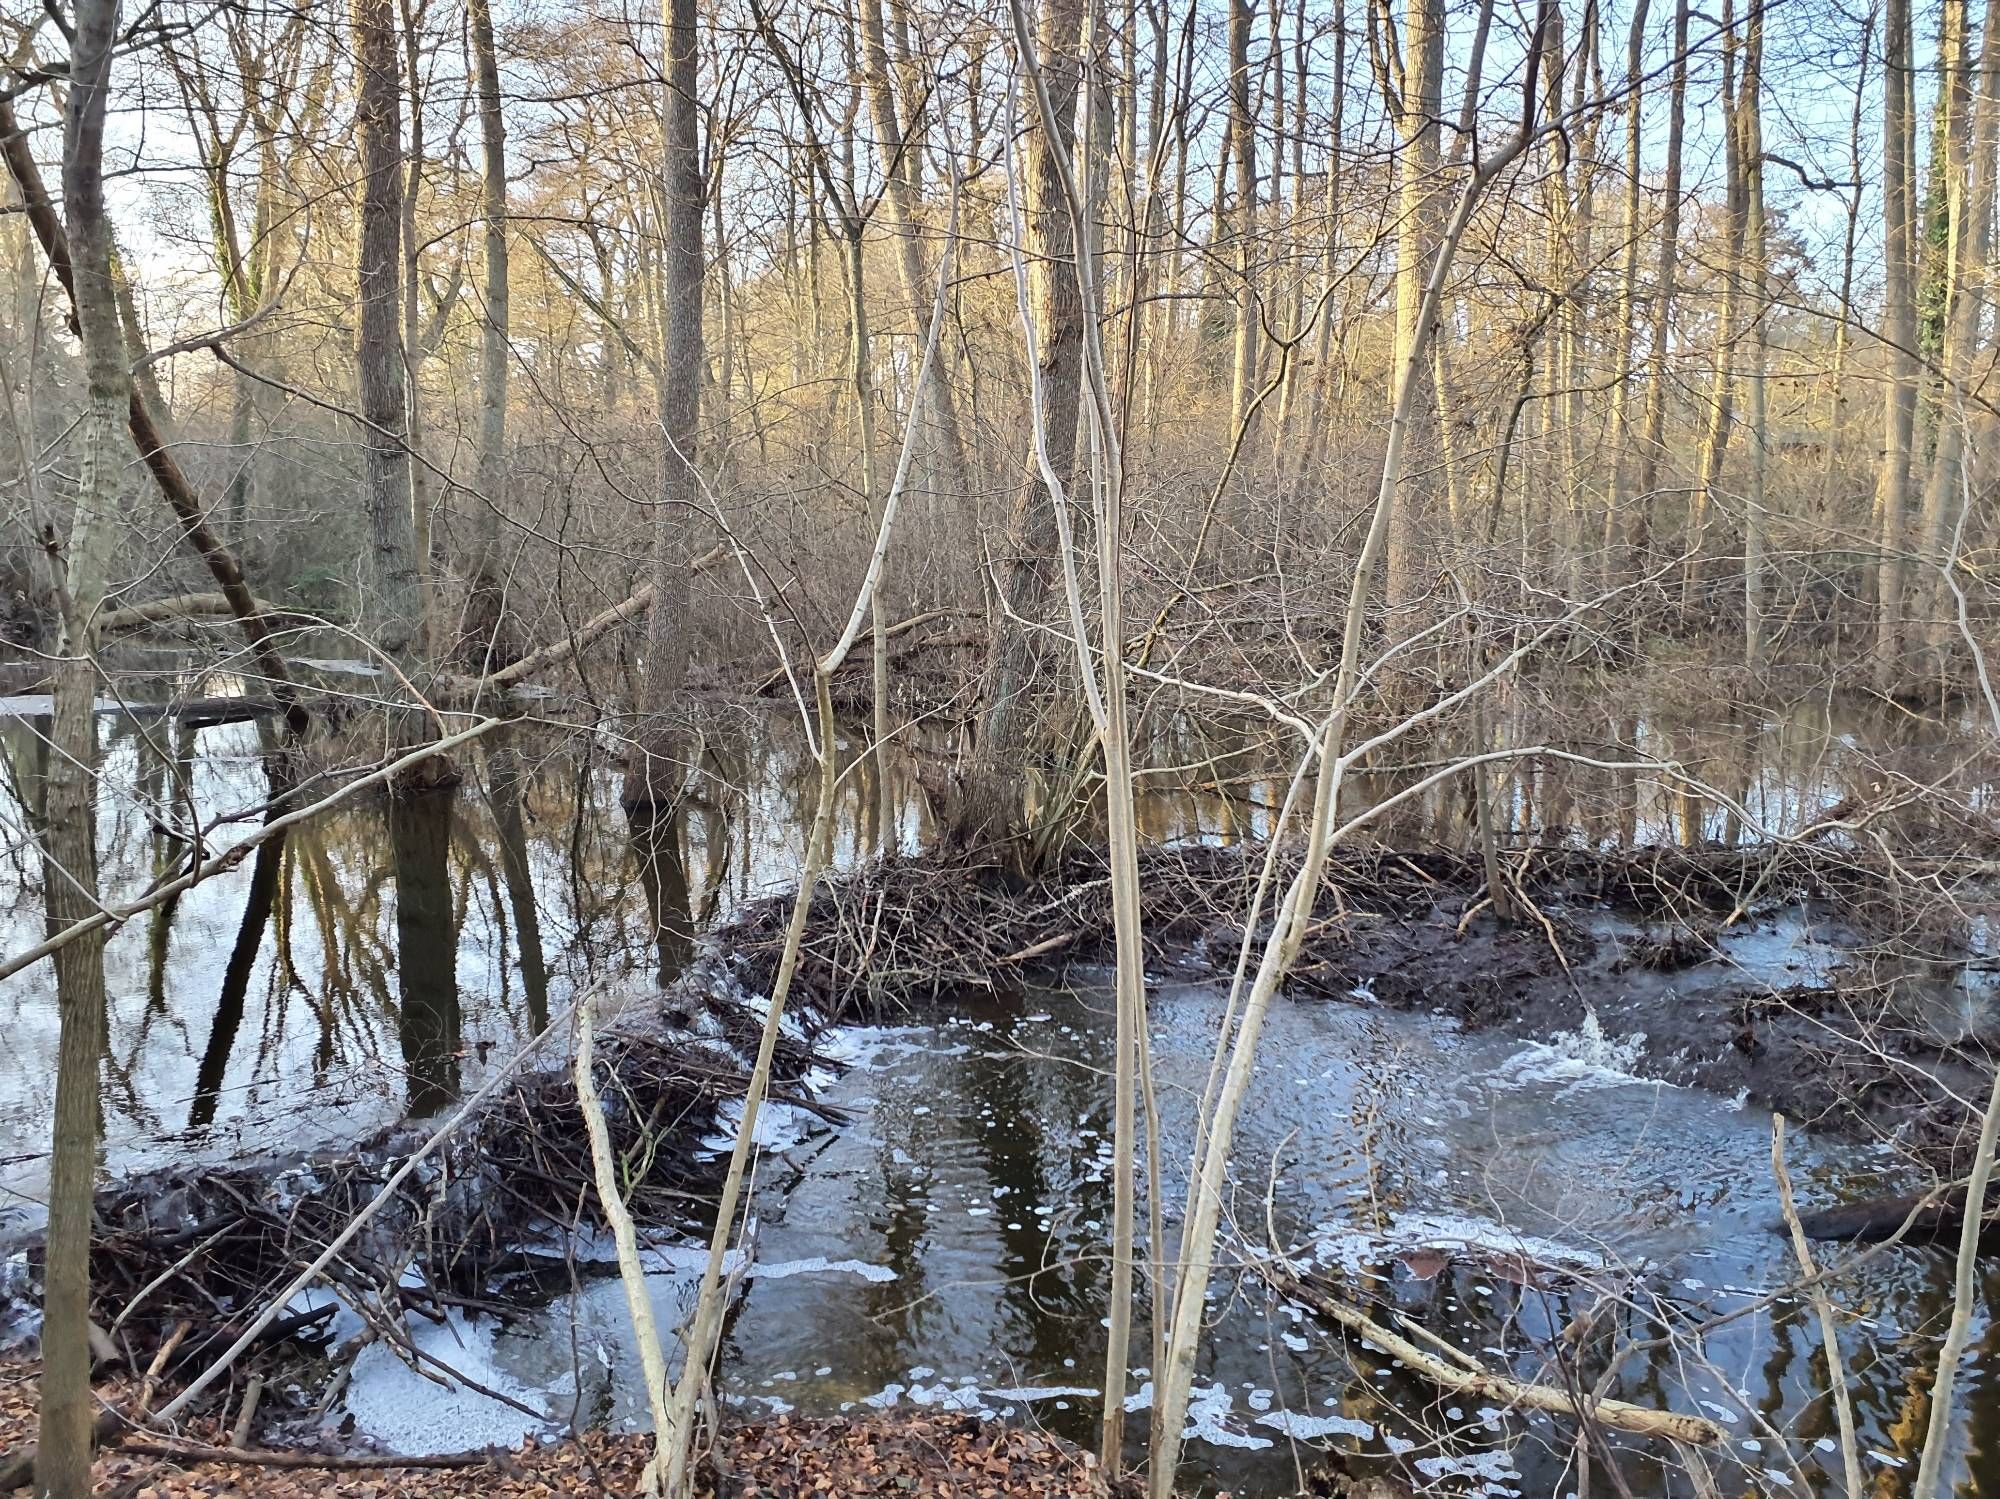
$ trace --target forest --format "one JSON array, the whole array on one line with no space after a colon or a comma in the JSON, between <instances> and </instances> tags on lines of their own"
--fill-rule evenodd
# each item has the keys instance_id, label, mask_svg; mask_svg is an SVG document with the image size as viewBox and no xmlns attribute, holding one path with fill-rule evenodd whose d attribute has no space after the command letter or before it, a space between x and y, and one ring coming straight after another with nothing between
<instances>
[{"instance_id":1,"label":"forest","mask_svg":"<svg viewBox=\"0 0 2000 1499\"><path fill-rule=\"evenodd\" d=\"M1829 1496L1936 1499L2000 1486L2000 546L2000 0L660 0L0 0L0 1495L1071 1496Z\"/></svg>"}]
</instances>

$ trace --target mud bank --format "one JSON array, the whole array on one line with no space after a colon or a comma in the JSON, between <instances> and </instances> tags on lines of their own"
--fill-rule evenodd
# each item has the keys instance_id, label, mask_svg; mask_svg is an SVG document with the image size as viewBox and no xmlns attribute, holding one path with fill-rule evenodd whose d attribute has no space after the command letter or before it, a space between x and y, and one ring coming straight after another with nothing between
<instances>
[{"instance_id":1,"label":"mud bank","mask_svg":"<svg viewBox=\"0 0 2000 1499\"><path fill-rule=\"evenodd\" d=\"M1355 849L1334 856L1287 991L1293 999L1352 999L1535 1037L1590 1028L1644 1076L1754 1101L1804 1124L1880 1140L1911 1159L1913 1175L1952 1173L1970 1146L1969 1124L1993 1077L1988 1040L2000 1035L1993 970L1981 946L2000 909L2000 884L1984 866L1880 859L1833 847L1792 844L1767 847L1513 850L1505 854L1504 920L1472 854ZM1112 938L1108 873L1098 852L1072 855L1047 880L1024 885L996 866L943 855L893 862L823 885L814 900L796 982L804 999L828 1018L869 1021L928 1013L954 993L1003 990L1068 962L1106 959ZM1140 880L1150 964L1158 975L1229 977L1249 933L1254 961L1290 865L1280 857L1260 903L1265 850L1191 845L1144 850ZM792 900L783 896L746 909L724 941L741 982L760 993L774 973Z\"/></svg>"}]
</instances>

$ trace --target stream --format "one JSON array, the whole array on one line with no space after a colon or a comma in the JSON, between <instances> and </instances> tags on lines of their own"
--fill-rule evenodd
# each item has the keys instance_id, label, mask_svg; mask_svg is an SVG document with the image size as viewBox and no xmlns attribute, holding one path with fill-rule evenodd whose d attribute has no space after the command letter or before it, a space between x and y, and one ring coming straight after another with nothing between
<instances>
[{"instance_id":1,"label":"stream","mask_svg":"<svg viewBox=\"0 0 2000 1499\"><path fill-rule=\"evenodd\" d=\"M1610 1393L1723 1421L1733 1444L1718 1460L1724 1492L1836 1493L1840 1472L1812 1308L1779 1289L1797 1274L1779 1223L1768 1113L1687 1085L1637 1031L1647 1013L1670 1017L1677 975L1635 971L1625 1001L1571 1029L1468 1031L1442 1015L1393 1011L1368 995L1274 1006L1244 1120L1187 1444L1191 1480L1247 1496L1291 1494L1329 1452L1443 1493L1567 1494L1578 1482L1566 1425L1450 1396L1287 1301L1264 1273L1279 1263L1345 1275L1380 1321L1398 1309L1490 1366L1546 1381L1548 1340L1606 1297L1621 1343L1728 1319L1621 1364ZM643 858L618 813L616 756L598 735L513 731L488 741L459 794L353 807L301 829L117 934L106 949L112 1014L104 1071L106 1172L319 1147L445 1109L585 985L610 982L637 998L681 969L698 931L794 879L812 790L805 745L785 720L742 711L712 724L701 786ZM1103 1350L1111 976L1078 966L1059 985L965 998L936 1019L832 1033L821 1101L852 1116L844 1128L780 1106L762 1122L752 1241L725 1344L723 1387L746 1414L918 1404L1011 1414L1094 1446ZM622 1290L605 1256L584 1246L570 1291L531 1316L418 1326L431 1352L544 1416L420 1379L380 1348L364 1350L334 1424L397 1452L444 1450L644 1417ZM108 893L129 898L186 851L166 830L201 822L210 852L241 833L223 814L263 800L256 729L241 724L182 731L109 719L99 833ZM1607 724L1605 741L1670 749L1770 826L1784 828L1879 782L1885 764L1942 764L1950 748L1818 705L1715 731ZM1866 1475L1884 1496L1913 1474L1951 1281L1947 1249L1908 1245L1879 1252L1835 1286ZM1502 788L1509 831L1593 843L1754 838L1735 811L1621 772L1540 767ZM0 1238L38 1219L57 1034L47 965L11 980L0 1042ZM1203 766L1209 778L1149 791L1140 819L1149 839L1231 841L1264 831L1283 765L1251 745L1150 744L1145 763ZM1148 976L1168 1213L1184 1199L1188 1124L1208 1071L1221 997L1210 981L1167 969ZM0 948L38 940L40 870L27 837L37 746L33 716L0 719L10 801L0 797ZM2000 1277L1987 1277L1962 1380L1951 1474L1966 1492L2000 1492ZM1881 1146L1792 1130L1787 1159L1807 1208L1910 1187ZM931 832L916 778L894 760L886 777L864 762L842 783L836 864L870 859L882 797L909 852ZM1737 972L1781 987L1825 957L1829 938L1802 918L1743 932L1728 957ZM659 1242L648 1249L662 1327L676 1323L700 1270L692 1246ZM1462 840L1470 808L1453 790L1412 804L1396 837ZM1634 1493L1684 1492L1654 1445L1611 1438ZM1151 1385L1135 1371L1127 1430L1139 1451ZM1961 1019L1986 1035L1990 984ZM1379 797L1400 782L1387 769L1355 793ZM1132 1361L1150 1362L1142 1315Z\"/></svg>"}]
</instances>

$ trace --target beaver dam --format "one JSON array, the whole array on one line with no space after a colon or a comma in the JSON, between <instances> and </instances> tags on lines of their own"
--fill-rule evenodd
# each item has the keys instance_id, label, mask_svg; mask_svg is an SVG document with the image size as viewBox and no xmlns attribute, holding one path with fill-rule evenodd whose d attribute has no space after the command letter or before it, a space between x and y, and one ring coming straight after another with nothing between
<instances>
[{"instance_id":1,"label":"beaver dam","mask_svg":"<svg viewBox=\"0 0 2000 1499\"><path fill-rule=\"evenodd\" d=\"M1340 1476L1381 1475L1419 1492L1547 1495L1577 1489L1579 1463L1641 1495L1699 1491L1673 1448L1447 1390L1321 1313L1320 1289L1466 1365L1705 1417L1727 1435L1703 1460L1722 1492L1837 1493L1843 1482L1814 1309L1802 1290L1772 1168L1773 1112L1787 1116L1786 1163L1834 1304L1866 1475L1888 1495L1913 1476L1951 1284L1968 1126L1991 1081L1997 862L1958 826L1949 860L1854 834L1770 840L1887 793L1843 764L1854 726L1821 720L1751 733L1764 757L1719 780L1764 826L1693 798L1587 777L1516 784L1503 856L1507 923L1443 802L1333 861L1301 960L1268 1024L1243 1125L1189 1424L1189 1481L1247 1496L1320 1491ZM593 743L526 738L489 748L463 789L355 809L294 834L114 940L96 1319L121 1359L191 1378L369 1200L416 1143L552 1019L549 1066L511 1075L272 1328L212 1406L226 1421L256 1375L270 1444L433 1455L646 1420L625 1305L595 1208L560 1018L585 993L617 1001L599 1070L663 1329L683 1315L785 924L805 796L797 744L762 723L711 739L707 790L634 846L611 800L615 774ZM813 902L735 1279L720 1388L745 1418L919 1408L1007 1417L1091 1444L1098 1415L1110 1198L1110 902L1101 858L1083 839L1030 881L977 857L932 849L914 779L846 784L837 872ZM1201 788L1154 797L1142 881L1167 1233L1186 1192L1186 1152L1275 799L1240 758ZM4 1086L10 1328L33 1337L48 998L24 974ZM1960 1388L1953 1479L1977 1492L2000 1484L1999 1273L1987 1279ZM255 737L239 724L190 733L175 771L211 809L256 803ZM161 867L156 827L107 815L107 866L136 891ZM882 797L896 804L903 848L869 847ZM1151 1402L1142 1368L1126 1404Z\"/></svg>"}]
</instances>

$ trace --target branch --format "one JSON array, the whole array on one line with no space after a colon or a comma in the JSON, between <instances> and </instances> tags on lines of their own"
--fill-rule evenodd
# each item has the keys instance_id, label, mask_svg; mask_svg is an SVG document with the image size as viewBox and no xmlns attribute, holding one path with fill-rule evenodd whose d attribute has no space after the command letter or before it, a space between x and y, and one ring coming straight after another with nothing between
<instances>
[{"instance_id":1,"label":"branch","mask_svg":"<svg viewBox=\"0 0 2000 1499\"><path fill-rule=\"evenodd\" d=\"M1645 1407L1614 1399L1584 1400L1560 1388L1518 1381L1509 1376L1448 1363L1369 1319L1366 1315L1310 1285L1286 1276L1273 1279L1283 1294L1303 1300L1382 1351L1398 1359L1443 1389L1476 1395L1518 1408L1571 1416L1640 1435L1710 1446L1724 1445L1728 1436L1719 1425L1703 1417Z\"/></svg>"}]
</instances>

